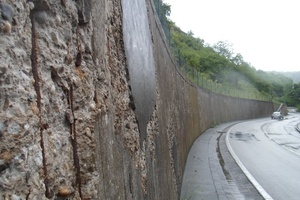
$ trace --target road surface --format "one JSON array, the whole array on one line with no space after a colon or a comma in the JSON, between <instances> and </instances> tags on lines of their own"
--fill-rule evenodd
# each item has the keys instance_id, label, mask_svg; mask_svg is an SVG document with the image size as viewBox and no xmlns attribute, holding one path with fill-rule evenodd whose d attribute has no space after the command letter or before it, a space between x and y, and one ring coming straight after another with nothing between
<instances>
[{"instance_id":1,"label":"road surface","mask_svg":"<svg viewBox=\"0 0 300 200\"><path fill-rule=\"evenodd\" d=\"M265 197L266 199L283 200L287 199L292 200L300 199L300 133L295 130L296 124L300 122L300 114L290 114L283 120L272 120L268 118L253 120L239 123L230 128L227 133L227 145L233 156L244 171L250 178Z\"/></svg>"}]
</instances>

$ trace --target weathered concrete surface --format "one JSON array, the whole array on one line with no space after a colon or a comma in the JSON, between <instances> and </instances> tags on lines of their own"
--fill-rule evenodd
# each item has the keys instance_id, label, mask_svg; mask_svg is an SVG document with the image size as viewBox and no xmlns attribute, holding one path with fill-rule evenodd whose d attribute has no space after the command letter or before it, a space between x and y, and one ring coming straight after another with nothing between
<instances>
[{"instance_id":1,"label":"weathered concrete surface","mask_svg":"<svg viewBox=\"0 0 300 200\"><path fill-rule=\"evenodd\" d=\"M137 18L144 19L148 9L148 22L142 22L146 33L143 38L151 44L140 45L140 52L150 53L140 64L148 65L150 74L142 84L151 84L143 87L144 91L132 89L139 79L131 81L131 76L146 76L148 71L139 72L146 66L135 67L134 60L141 59L142 55L124 47L124 38L127 31L123 25L128 18L123 17L121 0L32 0L1 0L0 39L0 199L178 199L186 156L194 140L208 128L222 122L240 119L252 118L269 114L274 106L270 103L238 99L210 93L197 88L192 85L182 77L173 63L151 1L139 4L141 12L135 12ZM139 95L145 95L151 103L144 105L148 108L143 110L143 98ZM143 115L142 120L144 133L142 133L139 115ZM125 1L129 7L137 1ZM155 67L155 77L152 70L153 63Z\"/></svg>"},{"instance_id":2,"label":"weathered concrete surface","mask_svg":"<svg viewBox=\"0 0 300 200\"><path fill-rule=\"evenodd\" d=\"M150 25L153 41L154 55L156 66L158 98L157 99L157 107L159 130L157 145L162 146L166 143L171 144L176 146L176 148L166 148L161 147L160 153L157 153L158 159L164 161L159 165L166 170L157 175L163 179L173 183L173 190L162 181L160 187L165 187L165 195L163 199L176 199L181 183L186 157L191 146L197 137L207 129L221 123L241 119L247 119L269 115L273 107L272 103L266 102L242 99L230 97L218 94L211 93L195 87L188 81L183 78L171 59L170 52L166 47L167 42L161 27L156 16L155 11L150 0L148 0L149 5ZM172 170L173 176L171 175Z\"/></svg>"}]
</instances>

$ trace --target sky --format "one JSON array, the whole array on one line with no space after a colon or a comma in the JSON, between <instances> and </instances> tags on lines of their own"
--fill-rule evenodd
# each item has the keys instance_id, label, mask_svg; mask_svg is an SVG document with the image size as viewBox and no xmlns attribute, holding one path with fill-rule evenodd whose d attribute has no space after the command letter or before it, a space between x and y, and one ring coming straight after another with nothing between
<instances>
[{"instance_id":1,"label":"sky","mask_svg":"<svg viewBox=\"0 0 300 200\"><path fill-rule=\"evenodd\" d=\"M300 1L298 0L164 0L164 3L171 5L171 14L170 19L185 32L192 31L194 36L204 40L207 44L211 45L215 44L219 41L223 41L232 44L233 51L242 55L245 61L249 63L258 70L271 71L300 71Z\"/></svg>"}]
</instances>

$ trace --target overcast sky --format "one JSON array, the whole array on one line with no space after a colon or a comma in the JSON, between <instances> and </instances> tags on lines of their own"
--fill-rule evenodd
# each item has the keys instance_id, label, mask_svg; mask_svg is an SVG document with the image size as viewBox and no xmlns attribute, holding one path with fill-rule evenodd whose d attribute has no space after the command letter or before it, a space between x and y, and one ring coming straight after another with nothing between
<instances>
[{"instance_id":1,"label":"overcast sky","mask_svg":"<svg viewBox=\"0 0 300 200\"><path fill-rule=\"evenodd\" d=\"M171 14L170 19L185 32L192 31L195 37L199 37L212 46L219 41L225 41L233 45L234 52L242 55L245 61L249 63L257 69L261 69L265 71L300 71L300 0L164 0L164 2L171 5Z\"/></svg>"}]
</instances>

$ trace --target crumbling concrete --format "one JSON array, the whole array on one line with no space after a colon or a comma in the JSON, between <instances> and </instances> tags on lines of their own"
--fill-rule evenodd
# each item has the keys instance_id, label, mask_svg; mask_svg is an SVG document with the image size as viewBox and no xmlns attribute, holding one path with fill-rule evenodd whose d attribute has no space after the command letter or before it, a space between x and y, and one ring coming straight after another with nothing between
<instances>
[{"instance_id":1,"label":"crumbling concrete","mask_svg":"<svg viewBox=\"0 0 300 200\"><path fill-rule=\"evenodd\" d=\"M132 85L131 74L136 72L132 63L127 60L128 54L123 39L124 32L122 2L118 0L0 0L1 17L0 22L0 143L0 199L171 199L178 199L185 160L190 147L195 139L208 128L222 122L240 119L252 118L269 114L273 108L271 103L233 98L207 92L195 87L184 78L173 63L151 0L145 1L142 16L148 16L146 24L149 24L146 36L149 43L145 48L151 48L153 66L155 71L150 78L154 82L151 87L144 87L145 93L154 100L143 114L142 102L137 100L143 92L134 92ZM137 56L150 56L131 52L130 56L132 60ZM138 115L146 115L141 127ZM123 3L134 3L135 1L123 0Z\"/></svg>"}]
</instances>

